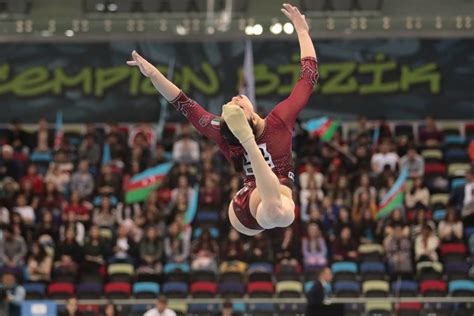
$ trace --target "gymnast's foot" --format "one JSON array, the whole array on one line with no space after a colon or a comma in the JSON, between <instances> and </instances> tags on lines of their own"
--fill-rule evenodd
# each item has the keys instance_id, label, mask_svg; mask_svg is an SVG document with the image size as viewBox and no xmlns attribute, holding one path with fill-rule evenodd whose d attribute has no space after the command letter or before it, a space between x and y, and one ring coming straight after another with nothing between
<instances>
[{"instance_id":1,"label":"gymnast's foot","mask_svg":"<svg viewBox=\"0 0 474 316\"><path fill-rule=\"evenodd\" d=\"M228 103L223 106L223 117L230 130L239 141L242 144L250 139L254 138L253 132L243 111L241 107L235 104Z\"/></svg>"}]
</instances>

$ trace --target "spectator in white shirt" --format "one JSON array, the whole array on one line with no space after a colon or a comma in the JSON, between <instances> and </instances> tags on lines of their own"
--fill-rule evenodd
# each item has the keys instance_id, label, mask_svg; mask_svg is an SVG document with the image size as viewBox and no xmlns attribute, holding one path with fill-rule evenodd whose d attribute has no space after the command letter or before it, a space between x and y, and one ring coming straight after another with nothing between
<instances>
[{"instance_id":1,"label":"spectator in white shirt","mask_svg":"<svg viewBox=\"0 0 474 316\"><path fill-rule=\"evenodd\" d=\"M24 223L29 226L33 225L35 218L35 214L34 210L32 206L28 205L26 198L23 194L19 194L16 200L16 207L14 208L14 212L18 213L21 217Z\"/></svg>"},{"instance_id":2,"label":"spectator in white shirt","mask_svg":"<svg viewBox=\"0 0 474 316\"><path fill-rule=\"evenodd\" d=\"M143 315L146 316L176 316L176 313L172 310L168 308L167 307L167 298L164 296L160 296L158 299L154 308L148 311Z\"/></svg>"},{"instance_id":3,"label":"spectator in white shirt","mask_svg":"<svg viewBox=\"0 0 474 316\"><path fill-rule=\"evenodd\" d=\"M191 133L190 129L188 125L183 125L180 133L179 140L174 143L172 153L173 160L181 164L181 162L194 164L199 162L200 158L200 154L199 143L191 138Z\"/></svg>"},{"instance_id":4,"label":"spectator in white shirt","mask_svg":"<svg viewBox=\"0 0 474 316\"><path fill-rule=\"evenodd\" d=\"M375 174L380 174L383 170L385 165L388 165L392 171L395 171L398 165L399 157L395 152L391 151L390 144L387 140L387 142L383 142L380 146L380 152L372 156L371 163L372 169Z\"/></svg>"},{"instance_id":5,"label":"spectator in white shirt","mask_svg":"<svg viewBox=\"0 0 474 316\"><path fill-rule=\"evenodd\" d=\"M415 148L411 147L410 149L409 147L407 154L400 159L400 169L408 168L410 178L422 177L424 174L424 167L425 165L424 160L422 156L418 154Z\"/></svg>"},{"instance_id":6,"label":"spectator in white shirt","mask_svg":"<svg viewBox=\"0 0 474 316\"><path fill-rule=\"evenodd\" d=\"M457 219L455 211L453 208L449 208L445 218L439 223L438 230L438 234L440 238L443 242L451 242L462 241L463 235L463 223Z\"/></svg>"},{"instance_id":7,"label":"spectator in white shirt","mask_svg":"<svg viewBox=\"0 0 474 316\"><path fill-rule=\"evenodd\" d=\"M439 261L437 251L440 242L439 238L434 235L432 229L429 225L425 225L422 229L422 233L416 238L415 243L415 257L417 262L426 261Z\"/></svg>"},{"instance_id":8,"label":"spectator in white shirt","mask_svg":"<svg viewBox=\"0 0 474 316\"><path fill-rule=\"evenodd\" d=\"M307 162L305 165L305 171L302 172L299 176L299 182L301 189L307 189L310 183L314 181L315 184L318 189L322 187L324 179L324 178L323 174L317 171L316 170L314 166L311 162Z\"/></svg>"}]
</instances>

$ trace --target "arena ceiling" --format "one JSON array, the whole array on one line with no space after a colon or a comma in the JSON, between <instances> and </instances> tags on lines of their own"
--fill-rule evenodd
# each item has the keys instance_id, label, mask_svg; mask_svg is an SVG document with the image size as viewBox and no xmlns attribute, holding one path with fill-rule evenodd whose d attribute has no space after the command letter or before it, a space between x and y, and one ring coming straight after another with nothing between
<instances>
[{"instance_id":1,"label":"arena ceiling","mask_svg":"<svg viewBox=\"0 0 474 316\"><path fill-rule=\"evenodd\" d=\"M257 40L270 38L283 39L292 36L293 30L279 10L283 0L0 0L0 41L93 41L134 39L179 40L206 40L237 39L249 36ZM304 11L310 22L313 36L319 38L350 38L431 37L473 37L474 0L296 0L291 2L298 5Z\"/></svg>"}]
</instances>

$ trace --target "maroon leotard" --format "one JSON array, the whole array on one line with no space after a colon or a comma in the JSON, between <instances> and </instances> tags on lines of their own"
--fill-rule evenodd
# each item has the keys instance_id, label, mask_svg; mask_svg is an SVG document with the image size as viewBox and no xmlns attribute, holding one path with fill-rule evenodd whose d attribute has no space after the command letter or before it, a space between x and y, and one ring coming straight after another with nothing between
<instances>
[{"instance_id":1,"label":"maroon leotard","mask_svg":"<svg viewBox=\"0 0 474 316\"><path fill-rule=\"evenodd\" d=\"M306 104L313 90L319 75L318 71L317 60L311 57L301 59L300 77L288 98L278 104L265 119L265 129L256 141L267 163L280 180L281 183L290 187L294 177L292 170L292 132L297 116ZM241 223L248 223L250 229L262 229L251 214L248 205L250 195L255 187L255 180L249 159L242 146L229 146L222 137L220 131L220 117L206 111L195 101L191 99L182 92L171 102L191 123L200 133L212 140L217 144L225 156L227 160L231 161L231 156L243 153L245 156L243 170L244 182L245 186L236 196L233 201L235 207L241 210L236 212L237 217Z\"/></svg>"}]
</instances>

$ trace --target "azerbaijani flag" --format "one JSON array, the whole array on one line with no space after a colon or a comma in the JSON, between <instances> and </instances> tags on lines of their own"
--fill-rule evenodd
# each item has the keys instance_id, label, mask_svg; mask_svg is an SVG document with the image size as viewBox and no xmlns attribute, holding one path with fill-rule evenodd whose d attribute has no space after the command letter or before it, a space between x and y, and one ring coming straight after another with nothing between
<instances>
[{"instance_id":1,"label":"azerbaijani flag","mask_svg":"<svg viewBox=\"0 0 474 316\"><path fill-rule=\"evenodd\" d=\"M404 168L401 172L399 176L394 184L384 197L380 203L376 217L376 219L382 218L388 215L395 209L403 205L404 197L404 191L406 183L409 173L408 168Z\"/></svg>"},{"instance_id":2,"label":"azerbaijani flag","mask_svg":"<svg viewBox=\"0 0 474 316\"><path fill-rule=\"evenodd\" d=\"M54 146L54 150L59 150L63 141L64 136L63 123L63 116L61 111L58 111L56 115L55 131Z\"/></svg>"},{"instance_id":3,"label":"azerbaijani flag","mask_svg":"<svg viewBox=\"0 0 474 316\"><path fill-rule=\"evenodd\" d=\"M169 163L164 163L152 168L147 169L137 175L133 176L126 187L126 192L125 199L126 203L131 203L140 202L146 200L152 191L156 189L173 166L173 162L167 162Z\"/></svg>"},{"instance_id":4,"label":"azerbaijani flag","mask_svg":"<svg viewBox=\"0 0 474 316\"><path fill-rule=\"evenodd\" d=\"M306 130L312 135L320 137L320 139L327 142L331 140L340 125L340 121L338 120L329 119L328 117L321 117L323 118L312 119L306 122Z\"/></svg>"}]
</instances>

